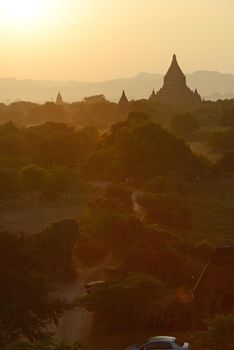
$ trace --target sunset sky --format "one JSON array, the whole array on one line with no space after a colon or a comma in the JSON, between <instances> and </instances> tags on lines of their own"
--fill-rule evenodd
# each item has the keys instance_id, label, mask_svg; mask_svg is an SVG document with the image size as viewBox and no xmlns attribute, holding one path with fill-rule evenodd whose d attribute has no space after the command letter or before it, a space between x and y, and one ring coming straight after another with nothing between
<instances>
[{"instance_id":1,"label":"sunset sky","mask_svg":"<svg viewBox=\"0 0 234 350\"><path fill-rule=\"evenodd\" d=\"M234 0L0 0L0 39L1 51L0 78L9 77L38 79L95 81L136 75L141 72L164 73L170 63L172 55L175 52L184 71L189 73L198 70L215 70L234 74L234 48L233 44L234 28Z\"/></svg>"}]
</instances>

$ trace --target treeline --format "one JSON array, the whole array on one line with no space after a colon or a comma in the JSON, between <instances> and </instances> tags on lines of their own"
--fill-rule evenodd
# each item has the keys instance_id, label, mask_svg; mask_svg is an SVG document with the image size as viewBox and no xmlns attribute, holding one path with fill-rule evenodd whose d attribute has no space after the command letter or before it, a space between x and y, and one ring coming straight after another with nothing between
<instances>
[{"instance_id":1,"label":"treeline","mask_svg":"<svg viewBox=\"0 0 234 350\"><path fill-rule=\"evenodd\" d=\"M144 99L129 102L128 108L123 108L116 103L110 102L102 95L86 97L82 101L68 104L58 105L52 102L47 102L42 105L29 102L15 102L9 105L0 104L0 123L2 124L11 121L22 127L25 126L43 124L49 122L54 122L69 123L79 128L84 127L91 126L103 131L108 130L112 124L116 123L125 119L128 113L135 112L140 112L148 115L156 122L164 125L169 124L172 118L177 114L189 112L193 116L200 127L205 128L217 127L224 114L229 111L234 109L234 99L228 100L220 100L216 102L204 101L197 107L186 105L178 106L160 103L156 101Z\"/></svg>"},{"instance_id":2,"label":"treeline","mask_svg":"<svg viewBox=\"0 0 234 350\"><path fill-rule=\"evenodd\" d=\"M41 193L40 199L56 199L60 193L66 193L67 197L70 198L71 193L76 191L80 186L80 168L96 147L99 141L99 135L95 129L91 128L87 128L77 131L73 128L65 124L54 123L50 123L39 126L27 128L19 128L11 122L0 126L0 197L1 201L14 197L18 194L26 191L33 197L35 192Z\"/></svg>"},{"instance_id":3,"label":"treeline","mask_svg":"<svg viewBox=\"0 0 234 350\"><path fill-rule=\"evenodd\" d=\"M58 123L49 123L38 126L24 128L20 128L11 122L0 126L0 167L18 167L22 164L32 163L36 165L45 167L66 166L74 168L78 168L81 162L89 156L97 144L99 135L97 131L93 128L85 128L77 131L72 127L66 124Z\"/></svg>"},{"instance_id":4,"label":"treeline","mask_svg":"<svg viewBox=\"0 0 234 350\"><path fill-rule=\"evenodd\" d=\"M72 198L72 194L77 193L82 190L82 183L77 172L73 171L69 168L65 167L55 167L51 169L42 168L34 165L29 165L20 169L19 171L10 169L0 169L0 202L3 208L4 208L6 201L17 197L21 194L25 192L29 194L32 200L47 201L54 201L59 199L59 195L65 194L68 201Z\"/></svg>"},{"instance_id":5,"label":"treeline","mask_svg":"<svg viewBox=\"0 0 234 350\"><path fill-rule=\"evenodd\" d=\"M105 130L109 128L111 124L125 118L126 114L119 108L118 104L109 102L102 96L92 96L94 97L87 98L80 102L61 105L57 105L51 101L41 105L29 102L16 102L9 105L0 104L0 124L12 121L22 127L27 126L44 124L48 122L61 123L68 123L80 127L89 127L87 126L95 127L101 130Z\"/></svg>"},{"instance_id":6,"label":"treeline","mask_svg":"<svg viewBox=\"0 0 234 350\"><path fill-rule=\"evenodd\" d=\"M130 177L142 179L168 172L180 173L184 175L188 171L199 173L202 169L202 161L192 153L185 143L166 131L159 125L150 120L148 115L140 113L130 113L127 120L113 125L110 132L105 134L100 134L93 128L87 128L76 130L66 124L56 123L49 123L38 126L26 128L18 128L11 122L0 126L0 168L8 168L18 169L25 165L32 164L43 168L66 167L81 170L85 176L89 175L94 178L112 178L114 175L120 179Z\"/></svg>"},{"instance_id":7,"label":"treeline","mask_svg":"<svg viewBox=\"0 0 234 350\"><path fill-rule=\"evenodd\" d=\"M194 154L182 138L178 128L184 132L187 127L190 133L197 132L197 125L189 114L180 114L173 120L169 131L153 121L148 115L138 112L131 112L126 120L113 125L108 133L100 133L96 129L89 127L77 130L69 125L61 123L49 123L27 128L20 128L11 122L0 126L0 195L2 199L10 197L17 191L28 191L33 196L34 191L42 193L42 199L56 198L59 193L66 193L68 198L78 185L80 179L95 181L122 181L141 186L145 183L155 178L164 176L175 179L180 182L186 181L195 182L199 179L215 175L217 171L232 172L234 168L232 147L233 133L231 128L222 135L225 153L222 160L214 167L205 159ZM217 145L217 140L222 140L213 132L213 143ZM181 128L181 122L186 124Z\"/></svg>"}]
</instances>

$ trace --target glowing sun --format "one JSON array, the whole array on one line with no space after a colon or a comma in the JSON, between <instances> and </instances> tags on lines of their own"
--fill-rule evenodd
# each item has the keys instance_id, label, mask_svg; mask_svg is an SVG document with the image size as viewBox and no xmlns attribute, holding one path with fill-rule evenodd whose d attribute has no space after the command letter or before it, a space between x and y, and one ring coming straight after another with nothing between
<instances>
[{"instance_id":1,"label":"glowing sun","mask_svg":"<svg viewBox=\"0 0 234 350\"><path fill-rule=\"evenodd\" d=\"M24 26L32 25L39 21L43 21L45 17L51 9L49 7L50 0L0 0L0 12L1 20L12 27L19 26L26 27Z\"/></svg>"}]
</instances>

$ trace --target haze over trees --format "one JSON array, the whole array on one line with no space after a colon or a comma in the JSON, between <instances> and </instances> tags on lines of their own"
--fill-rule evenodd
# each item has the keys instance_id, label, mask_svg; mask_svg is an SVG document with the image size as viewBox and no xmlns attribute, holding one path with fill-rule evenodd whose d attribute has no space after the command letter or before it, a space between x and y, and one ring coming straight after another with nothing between
<instances>
[{"instance_id":1,"label":"haze over trees","mask_svg":"<svg viewBox=\"0 0 234 350\"><path fill-rule=\"evenodd\" d=\"M23 336L41 346L57 349L61 345L50 339L44 346L41 342L48 334L47 327L52 321L56 325L64 312L78 306L95 313L94 326L100 336L105 337L106 332L112 334L124 332L165 331L169 328L176 332L187 332L191 324L192 289L215 246L224 240L233 241L233 205L232 196L234 192L232 154L223 152L223 158L215 164L192 152L187 139L215 136L216 131L207 134L196 115L190 120L190 114L180 113L161 126L151 115L144 113L146 101L135 104L142 107L141 112L131 111L126 119L113 124L109 130L104 132L93 127L77 128L69 124L49 122L44 124L26 127L18 126L11 122L0 125L0 184L1 212L7 211L9 207L17 208L17 203L22 196L26 196L32 205L55 202L57 206L62 195L66 198L66 206L70 205L72 196L83 186L90 186L98 195L89 203L89 209L82 219L56 223L34 235L15 234L4 231L0 234L0 255L3 260L0 269L0 284L3 295L0 305L0 341L2 346L18 340ZM104 257L109 257L112 263L105 273L106 282L92 294L77 299L75 304L62 300L51 300L50 295L60 283L68 283L77 278L75 262L78 258L82 266L96 267ZM232 132L232 126L227 126L220 131L227 134ZM86 104L96 104L96 98L90 100ZM96 189L96 180L101 187ZM230 144L225 150L232 150ZM171 132L172 124L175 129Z\"/></svg>"}]
</instances>

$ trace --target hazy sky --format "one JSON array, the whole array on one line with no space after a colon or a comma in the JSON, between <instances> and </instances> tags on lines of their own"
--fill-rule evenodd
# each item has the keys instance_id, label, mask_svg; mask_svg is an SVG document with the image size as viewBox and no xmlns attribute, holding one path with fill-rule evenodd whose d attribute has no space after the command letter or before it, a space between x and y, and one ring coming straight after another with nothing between
<instances>
[{"instance_id":1,"label":"hazy sky","mask_svg":"<svg viewBox=\"0 0 234 350\"><path fill-rule=\"evenodd\" d=\"M140 72L147 72L164 73L170 63L172 54L176 53L184 72L192 72L196 70L216 70L224 72L234 73L234 0L0 0L0 45L1 49L0 64L0 77L7 77L60 80L78 80L93 81L132 76Z\"/></svg>"}]
</instances>

